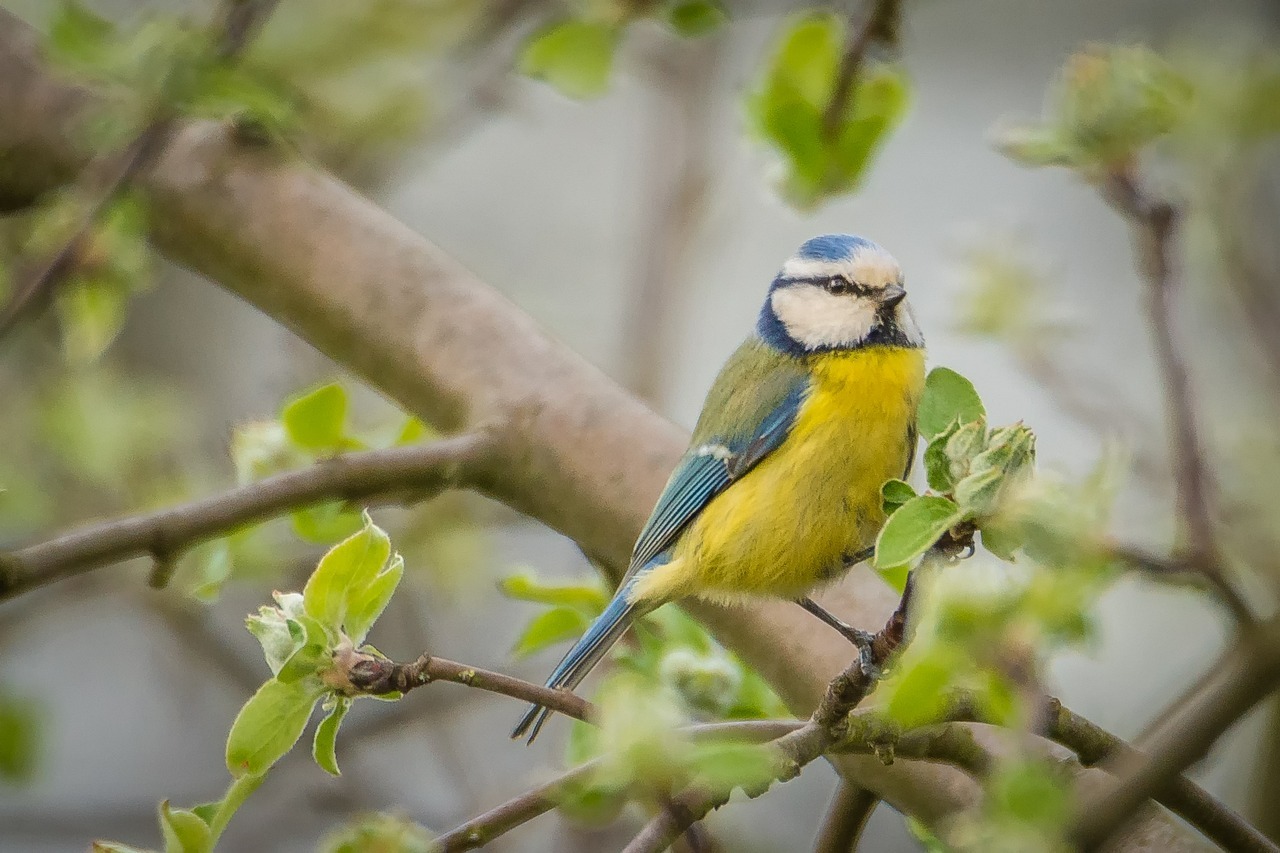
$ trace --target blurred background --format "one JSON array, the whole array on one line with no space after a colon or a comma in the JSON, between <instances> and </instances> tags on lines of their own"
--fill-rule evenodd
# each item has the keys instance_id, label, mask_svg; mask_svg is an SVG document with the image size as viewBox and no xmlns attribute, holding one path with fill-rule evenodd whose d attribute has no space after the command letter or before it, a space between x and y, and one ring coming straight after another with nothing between
<instances>
[{"instance_id":1,"label":"blurred background","mask_svg":"<svg viewBox=\"0 0 1280 853\"><path fill-rule=\"evenodd\" d=\"M746 132L742 101L778 31L786 3L730 4L731 23L701 40L683 40L652 24L631 26L608 95L582 103L511 70L521 41L556 4L501 2L479 17L459 3L432 2L375 65L343 77L345 3L284 0L255 50L317 66L313 142L303 146L520 305L553 333L676 422L690 428L716 370L750 328L772 274L801 241L819 232L852 231L879 241L900 259L933 362L972 378L997 424L1023 419L1037 430L1041 466L1081 474L1113 443L1128 450L1130 472L1117 511L1117 534L1158 549L1172 533L1162 408L1126 225L1068 171L1025 170L992 148L992 128L1012 118L1035 118L1066 56L1089 41L1224 45L1242 51L1276 36L1280 12L1270 0L1080 0L1071 4L1014 0L924 0L906 5L901 54L915 87L914 105L856 193L803 215L786 206L772 186L773 156ZM224 788L223 739L236 711L268 672L242 620L276 589L296 588L323 548L299 541L285 521L180 568L178 589L148 590L144 564L104 569L0 605L0 707L39 733L23 778L0 782L0 850L78 851L96 836L156 845L155 803L212 800ZM231 454L235 429L272 421L290 394L338 378L352 394L351 420L370 433L396 427L401 416L296 338L207 281L161 263L152 286L130 298L121 333L99 359L69 358L54 320L27 325L0 354L0 541L21 542L80 521L223 489L238 476ZM231 824L225 850L305 850L363 811L390 809L442 831L541 780L562 762L567 725L555 722L532 749L506 740L517 704L444 683L395 704L360 703L338 743L344 777L330 779L296 750ZM371 638L386 653L405 660L423 651L540 680L559 650L513 662L511 650L532 608L499 595L496 580L526 566L552 577L590 577L591 570L571 542L500 507L450 495L416 510L375 512L407 557L411 576ZM1124 737L1135 734L1216 655L1225 634L1224 615L1202 595L1129 579L1102 598L1092 645L1053 660L1049 688L1074 709ZM1228 346L1232 320L1209 273L1189 265L1186 330L1210 420L1204 429L1228 478L1275 469L1277 438L1250 389L1258 365ZM1042 275L1056 334L1051 351L982 340L961 328L977 250L1012 248ZM807 849L836 779L821 762L746 808L736 800L707 823L728 851ZM1280 773L1268 707L1234 729L1195 774L1212 792L1255 817ZM602 830L547 815L491 845L507 851L618 849L644 818L637 810ZM1280 194L1274 168L1251 184L1249 221L1273 239ZM862 849L919 850L893 811L880 806ZM118 1L87 4L113 20L202 5ZM0 4L43 28L56 4L5 0ZM205 582L218 587L229 564L234 576L208 606L182 593Z\"/></svg>"}]
</instances>

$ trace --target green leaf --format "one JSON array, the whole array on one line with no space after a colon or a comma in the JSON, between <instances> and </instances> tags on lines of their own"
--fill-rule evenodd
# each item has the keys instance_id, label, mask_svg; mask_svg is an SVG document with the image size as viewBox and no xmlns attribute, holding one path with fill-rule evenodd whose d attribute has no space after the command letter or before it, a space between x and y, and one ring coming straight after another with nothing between
<instances>
[{"instance_id":1,"label":"green leaf","mask_svg":"<svg viewBox=\"0 0 1280 853\"><path fill-rule=\"evenodd\" d=\"M884 706L886 716L908 729L938 721L944 715L948 702L948 693L957 672L963 671L962 653L954 647L938 644L929 648L927 653L910 662L903 660L899 669L884 685L883 690L888 694Z\"/></svg>"},{"instance_id":2,"label":"green leaf","mask_svg":"<svg viewBox=\"0 0 1280 853\"><path fill-rule=\"evenodd\" d=\"M567 20L551 26L534 35L525 45L519 63L520 71L528 76L546 81L567 96L579 99L598 97L607 91L620 32L609 23L584 20Z\"/></svg>"},{"instance_id":3,"label":"green leaf","mask_svg":"<svg viewBox=\"0 0 1280 853\"><path fill-rule=\"evenodd\" d=\"M293 747L301 735L316 702L327 691L318 679L305 679L287 684L273 678L262 685L241 709L230 730L226 751L226 765L234 778L261 776Z\"/></svg>"},{"instance_id":4,"label":"green leaf","mask_svg":"<svg viewBox=\"0 0 1280 853\"><path fill-rule=\"evenodd\" d=\"M362 514L350 509L345 501L330 501L321 504L293 511L290 515L293 530L299 538L312 543L323 544L346 538L362 528Z\"/></svg>"},{"instance_id":5,"label":"green leaf","mask_svg":"<svg viewBox=\"0 0 1280 853\"><path fill-rule=\"evenodd\" d=\"M207 853L212 850L212 836L208 824L192 811L171 808L166 799L159 805L159 820L165 844L165 853Z\"/></svg>"},{"instance_id":6,"label":"green leaf","mask_svg":"<svg viewBox=\"0 0 1280 853\"><path fill-rule=\"evenodd\" d=\"M353 590L349 596L347 614L345 620L346 632L355 644L363 642L369 630L382 613L396 590L404 572L404 559L398 554L394 554L385 568L363 587Z\"/></svg>"},{"instance_id":7,"label":"green leaf","mask_svg":"<svg viewBox=\"0 0 1280 853\"><path fill-rule=\"evenodd\" d=\"M74 66L91 68L105 65L115 39L115 28L108 20L87 10L76 0L64 0L51 20L46 46L53 59Z\"/></svg>"},{"instance_id":8,"label":"green leaf","mask_svg":"<svg viewBox=\"0 0 1280 853\"><path fill-rule=\"evenodd\" d=\"M336 739L339 728L351 704L351 700L344 697L337 699L333 708L317 727L314 735L312 755L317 765L334 777L341 776L336 757Z\"/></svg>"},{"instance_id":9,"label":"green leaf","mask_svg":"<svg viewBox=\"0 0 1280 853\"><path fill-rule=\"evenodd\" d=\"M914 497L891 516L878 537L874 562L875 567L887 567L907 563L925 552L948 530L964 517L958 506L945 498L927 495Z\"/></svg>"},{"instance_id":10,"label":"green leaf","mask_svg":"<svg viewBox=\"0 0 1280 853\"><path fill-rule=\"evenodd\" d=\"M337 383L330 383L291 399L281 410L281 420L290 439L298 446L314 452L332 452L341 449L345 432L348 401L345 389Z\"/></svg>"},{"instance_id":11,"label":"green leaf","mask_svg":"<svg viewBox=\"0 0 1280 853\"><path fill-rule=\"evenodd\" d=\"M39 705L35 701L4 695L0 700L0 779L20 783L31 779L38 765L44 716Z\"/></svg>"},{"instance_id":12,"label":"green leaf","mask_svg":"<svg viewBox=\"0 0 1280 853\"><path fill-rule=\"evenodd\" d=\"M938 492L949 493L956 483L951 468L951 461L947 453L947 440L959 427L954 422L949 429L937 437L927 445L923 457L927 480L930 487Z\"/></svg>"},{"instance_id":13,"label":"green leaf","mask_svg":"<svg viewBox=\"0 0 1280 853\"><path fill-rule=\"evenodd\" d=\"M575 638L585 631L590 621L579 609L563 606L556 606L540 614L530 622L518 640L513 650L513 655L518 658L523 658L562 641Z\"/></svg>"},{"instance_id":14,"label":"green leaf","mask_svg":"<svg viewBox=\"0 0 1280 853\"><path fill-rule=\"evenodd\" d=\"M720 27L728 20L728 16L720 2L716 0L676 0L669 4L666 14L667 22L680 35L691 38L703 36Z\"/></svg>"},{"instance_id":15,"label":"green leaf","mask_svg":"<svg viewBox=\"0 0 1280 853\"><path fill-rule=\"evenodd\" d=\"M916 492L911 485L900 479L890 479L883 484L881 489L883 509L886 515L890 515L901 506L916 496Z\"/></svg>"},{"instance_id":16,"label":"green leaf","mask_svg":"<svg viewBox=\"0 0 1280 853\"><path fill-rule=\"evenodd\" d=\"M766 786L776 779L780 769L779 754L768 745L712 741L694 744L690 758L691 767L696 770L701 785L704 781L708 788L715 791L731 791L736 787L741 787L744 791L753 792Z\"/></svg>"},{"instance_id":17,"label":"green leaf","mask_svg":"<svg viewBox=\"0 0 1280 853\"><path fill-rule=\"evenodd\" d=\"M896 592L901 595L905 589L907 577L911 568L909 563L890 566L883 568L873 567L877 574Z\"/></svg>"},{"instance_id":18,"label":"green leaf","mask_svg":"<svg viewBox=\"0 0 1280 853\"><path fill-rule=\"evenodd\" d=\"M932 370L927 377L924 395L919 408L918 419L919 431L926 440L931 440L947 429L956 420L962 425L985 418L985 409L971 382L956 372L944 367L937 367Z\"/></svg>"},{"instance_id":19,"label":"green leaf","mask_svg":"<svg viewBox=\"0 0 1280 853\"><path fill-rule=\"evenodd\" d=\"M987 808L996 814L1043 829L1052 830L1064 828L1071 815L1071 798L1054 766L1046 761L1027 760L1002 765L987 784Z\"/></svg>"},{"instance_id":20,"label":"green leaf","mask_svg":"<svg viewBox=\"0 0 1280 853\"><path fill-rule=\"evenodd\" d=\"M971 518L980 518L986 516L995 509L1005 478L1004 472L998 469L988 469L972 473L957 483L954 493L956 501L966 515Z\"/></svg>"},{"instance_id":21,"label":"green leaf","mask_svg":"<svg viewBox=\"0 0 1280 853\"><path fill-rule=\"evenodd\" d=\"M61 325L63 350L68 361L81 365L95 362L117 337L124 323L128 293L107 277L78 276L57 292L55 306Z\"/></svg>"},{"instance_id":22,"label":"green leaf","mask_svg":"<svg viewBox=\"0 0 1280 853\"><path fill-rule=\"evenodd\" d=\"M369 585L375 582L382 573L390 555L390 543L388 535L373 523L366 513L363 529L333 547L321 560L304 587L303 594L304 611L327 628L337 630L345 623L352 600L363 599Z\"/></svg>"},{"instance_id":23,"label":"green leaf","mask_svg":"<svg viewBox=\"0 0 1280 853\"><path fill-rule=\"evenodd\" d=\"M499 583L500 592L511 598L536 603L574 607L591 616L595 616L602 612L608 601L608 597L598 583L578 584L559 584L542 582L532 571L526 571L503 578Z\"/></svg>"},{"instance_id":24,"label":"green leaf","mask_svg":"<svg viewBox=\"0 0 1280 853\"><path fill-rule=\"evenodd\" d=\"M191 591L191 595L204 603L212 603L217 600L225 583L231 578L233 566L230 543L224 537L197 549L193 555L196 568L194 572L195 576Z\"/></svg>"},{"instance_id":25,"label":"green leaf","mask_svg":"<svg viewBox=\"0 0 1280 853\"><path fill-rule=\"evenodd\" d=\"M982 527L980 534L982 546L996 557L1009 562L1014 562L1016 558L1016 551L1022 547L1022 539L1014 526L998 525L994 526L989 522Z\"/></svg>"},{"instance_id":26,"label":"green leaf","mask_svg":"<svg viewBox=\"0 0 1280 853\"><path fill-rule=\"evenodd\" d=\"M418 417L408 416L394 442L394 446L403 446L418 443L437 435L436 431L427 425Z\"/></svg>"},{"instance_id":27,"label":"green leaf","mask_svg":"<svg viewBox=\"0 0 1280 853\"><path fill-rule=\"evenodd\" d=\"M1055 128L1041 126L1008 128L999 133L995 141L999 150L1008 157L1023 165L1031 167L1058 166L1071 167L1077 164L1081 156L1072 143Z\"/></svg>"},{"instance_id":28,"label":"green leaf","mask_svg":"<svg viewBox=\"0 0 1280 853\"><path fill-rule=\"evenodd\" d=\"M127 845L122 843L100 840L96 840L92 842L90 849L91 853L154 853L154 851L148 850Z\"/></svg>"}]
</instances>

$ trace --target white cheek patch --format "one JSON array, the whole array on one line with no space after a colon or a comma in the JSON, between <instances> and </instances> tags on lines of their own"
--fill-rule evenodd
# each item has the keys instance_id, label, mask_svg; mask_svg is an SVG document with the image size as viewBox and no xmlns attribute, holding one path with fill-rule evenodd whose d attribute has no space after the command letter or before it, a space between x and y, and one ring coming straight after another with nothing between
<instances>
[{"instance_id":1,"label":"white cheek patch","mask_svg":"<svg viewBox=\"0 0 1280 853\"><path fill-rule=\"evenodd\" d=\"M810 349L833 346L852 346L864 340L876 326L877 303L869 299L835 295L813 285L796 285L777 289L770 296L772 309L792 339Z\"/></svg>"}]
</instances>

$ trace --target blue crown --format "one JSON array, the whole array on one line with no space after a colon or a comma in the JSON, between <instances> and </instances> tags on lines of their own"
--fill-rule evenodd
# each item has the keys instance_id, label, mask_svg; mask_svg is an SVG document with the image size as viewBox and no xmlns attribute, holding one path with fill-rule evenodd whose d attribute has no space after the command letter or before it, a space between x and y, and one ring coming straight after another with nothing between
<instances>
[{"instance_id":1,"label":"blue crown","mask_svg":"<svg viewBox=\"0 0 1280 853\"><path fill-rule=\"evenodd\" d=\"M857 236L846 234L831 234L813 237L800 246L796 253L796 257L808 260L837 261L848 260L860 250L878 250L879 248L875 243Z\"/></svg>"}]
</instances>

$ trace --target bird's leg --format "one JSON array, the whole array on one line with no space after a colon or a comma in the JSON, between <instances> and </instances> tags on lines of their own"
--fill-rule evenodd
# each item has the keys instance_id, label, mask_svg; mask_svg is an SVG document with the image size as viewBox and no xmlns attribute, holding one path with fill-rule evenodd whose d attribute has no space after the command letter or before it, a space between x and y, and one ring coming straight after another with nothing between
<instances>
[{"instance_id":1,"label":"bird's leg","mask_svg":"<svg viewBox=\"0 0 1280 853\"><path fill-rule=\"evenodd\" d=\"M873 641L876 634L855 628L834 615L810 598L806 597L797 600L797 604L824 623L837 631L859 650L865 671L871 672L875 669L873 655Z\"/></svg>"}]
</instances>

